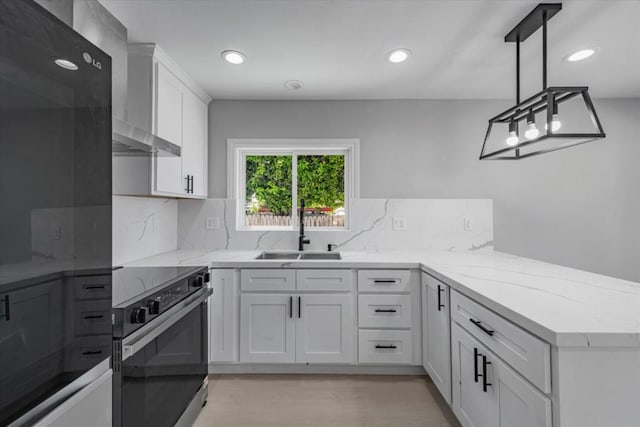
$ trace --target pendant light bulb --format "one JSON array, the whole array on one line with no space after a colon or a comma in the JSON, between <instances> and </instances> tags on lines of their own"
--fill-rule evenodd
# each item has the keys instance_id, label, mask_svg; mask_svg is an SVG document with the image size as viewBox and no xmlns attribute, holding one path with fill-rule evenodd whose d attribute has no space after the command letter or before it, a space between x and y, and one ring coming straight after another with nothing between
<instances>
[{"instance_id":1,"label":"pendant light bulb","mask_svg":"<svg viewBox=\"0 0 640 427\"><path fill-rule=\"evenodd\" d=\"M527 116L527 129L525 132L525 137L529 140L536 139L539 135L539 131L536 126L534 117L533 112L530 112Z\"/></svg>"},{"instance_id":2,"label":"pendant light bulb","mask_svg":"<svg viewBox=\"0 0 640 427\"><path fill-rule=\"evenodd\" d=\"M552 132L556 132L561 128L562 124L562 123L559 118L558 109L558 105L555 101L553 104L552 118L551 127ZM549 124L545 123L545 132L548 128L548 125Z\"/></svg>"},{"instance_id":3,"label":"pendant light bulb","mask_svg":"<svg viewBox=\"0 0 640 427\"><path fill-rule=\"evenodd\" d=\"M509 124L509 135L506 139L506 144L511 147L516 146L519 142L519 138L517 134L517 127L515 122L511 121Z\"/></svg>"}]
</instances>

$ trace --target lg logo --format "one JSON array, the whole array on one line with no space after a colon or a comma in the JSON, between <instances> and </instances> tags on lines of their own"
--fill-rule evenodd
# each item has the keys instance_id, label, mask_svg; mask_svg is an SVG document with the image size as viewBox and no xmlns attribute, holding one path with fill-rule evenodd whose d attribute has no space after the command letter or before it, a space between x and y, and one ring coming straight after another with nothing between
<instances>
[{"instance_id":1,"label":"lg logo","mask_svg":"<svg viewBox=\"0 0 640 427\"><path fill-rule=\"evenodd\" d=\"M92 57L89 53L85 52L83 54L83 58L85 61L87 63L92 65L96 68L101 70L102 68L101 63L93 58Z\"/></svg>"}]
</instances>

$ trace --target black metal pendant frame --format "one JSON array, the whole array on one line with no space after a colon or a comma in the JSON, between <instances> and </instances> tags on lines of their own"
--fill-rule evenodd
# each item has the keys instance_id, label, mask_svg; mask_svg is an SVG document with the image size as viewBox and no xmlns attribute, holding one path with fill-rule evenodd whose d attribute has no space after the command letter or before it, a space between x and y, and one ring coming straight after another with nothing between
<instances>
[{"instance_id":1,"label":"black metal pendant frame","mask_svg":"<svg viewBox=\"0 0 640 427\"><path fill-rule=\"evenodd\" d=\"M490 119L479 159L484 160L517 160L566 148L586 143L606 136L586 86L566 87L547 87L547 21L562 9L561 3L540 3L524 19L505 36L505 42L516 42L516 105ZM520 44L541 27L543 31L542 44L542 91L520 102ZM534 139L520 142L514 146L510 146L487 152L486 148L494 123L517 123L522 120L526 120L528 115L544 112L546 109L546 132ZM584 133L562 133L552 130L553 115L557 112L558 105L579 96L581 96L596 132ZM555 144L549 146L550 141Z\"/></svg>"}]
</instances>

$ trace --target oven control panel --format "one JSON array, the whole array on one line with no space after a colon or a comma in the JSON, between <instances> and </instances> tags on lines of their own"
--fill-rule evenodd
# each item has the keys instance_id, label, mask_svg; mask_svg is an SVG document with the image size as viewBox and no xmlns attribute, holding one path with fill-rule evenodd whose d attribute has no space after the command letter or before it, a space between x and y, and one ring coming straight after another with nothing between
<instances>
[{"instance_id":1,"label":"oven control panel","mask_svg":"<svg viewBox=\"0 0 640 427\"><path fill-rule=\"evenodd\" d=\"M165 312L178 303L203 287L206 287L210 280L210 273L205 269L190 276L170 284L153 294L134 303L123 309L118 309L115 314L116 316L116 324L114 324L114 336L125 336L146 324Z\"/></svg>"}]
</instances>

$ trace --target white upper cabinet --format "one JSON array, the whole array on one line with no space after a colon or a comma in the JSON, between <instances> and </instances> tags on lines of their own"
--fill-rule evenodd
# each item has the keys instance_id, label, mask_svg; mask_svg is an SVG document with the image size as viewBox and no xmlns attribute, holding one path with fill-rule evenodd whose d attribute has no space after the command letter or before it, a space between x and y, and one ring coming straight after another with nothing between
<instances>
[{"instance_id":1,"label":"white upper cabinet","mask_svg":"<svg viewBox=\"0 0 640 427\"><path fill-rule=\"evenodd\" d=\"M186 73L155 44L134 44L129 46L128 101L129 122L134 126L149 132L181 147L181 157L164 155L161 153L146 157L136 157L116 156L113 160L113 193L121 195L147 195L186 198L206 198L208 178L208 105L211 99L205 92L196 85Z\"/></svg>"},{"instance_id":2,"label":"white upper cabinet","mask_svg":"<svg viewBox=\"0 0 640 427\"><path fill-rule=\"evenodd\" d=\"M188 90L180 80L164 65L158 62L156 64L156 80L155 131L156 135L177 145L182 146L183 107L183 93Z\"/></svg>"},{"instance_id":3,"label":"white upper cabinet","mask_svg":"<svg viewBox=\"0 0 640 427\"><path fill-rule=\"evenodd\" d=\"M208 143L207 139L208 117L208 106L204 103L196 95L189 91L183 93L182 106L183 121L182 124L182 165L183 183L190 179L191 196L207 198L207 183Z\"/></svg>"}]
</instances>

